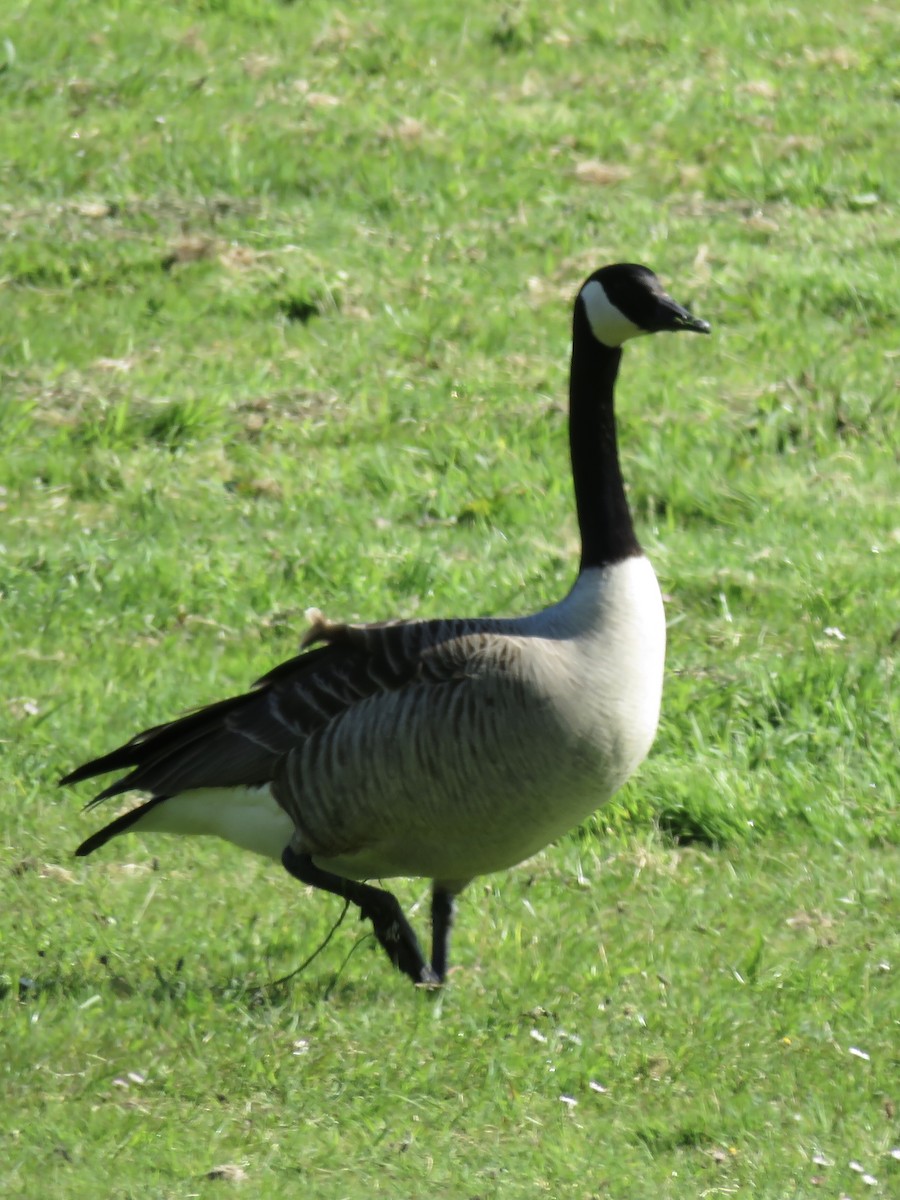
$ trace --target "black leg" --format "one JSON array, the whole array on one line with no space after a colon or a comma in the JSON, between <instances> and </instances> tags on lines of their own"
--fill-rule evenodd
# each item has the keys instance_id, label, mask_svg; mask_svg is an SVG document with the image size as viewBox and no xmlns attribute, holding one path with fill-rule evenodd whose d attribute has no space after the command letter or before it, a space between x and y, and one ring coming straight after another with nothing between
<instances>
[{"instance_id":1,"label":"black leg","mask_svg":"<svg viewBox=\"0 0 900 1200\"><path fill-rule=\"evenodd\" d=\"M282 854L282 864L289 873L302 882L343 898L358 906L363 917L371 920L376 937L396 967L417 983L436 983L435 974L424 958L414 932L405 917L396 898L387 891L324 871L313 863L310 856L297 854L289 845Z\"/></svg>"},{"instance_id":2,"label":"black leg","mask_svg":"<svg viewBox=\"0 0 900 1200\"><path fill-rule=\"evenodd\" d=\"M443 984L447 971L449 938L455 914L455 900L453 894L435 885L432 896L431 916L432 926L432 970L438 981Z\"/></svg>"}]
</instances>

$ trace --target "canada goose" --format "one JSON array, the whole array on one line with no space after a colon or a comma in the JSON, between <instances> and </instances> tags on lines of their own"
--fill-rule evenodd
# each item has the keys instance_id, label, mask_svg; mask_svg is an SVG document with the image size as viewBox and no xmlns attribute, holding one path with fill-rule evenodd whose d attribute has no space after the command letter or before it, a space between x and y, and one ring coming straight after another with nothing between
<instances>
[{"instance_id":1,"label":"canada goose","mask_svg":"<svg viewBox=\"0 0 900 1200\"><path fill-rule=\"evenodd\" d=\"M151 797L89 837L75 852L85 856L125 831L217 835L243 848L279 860L293 877L356 904L394 964L417 984L444 982L455 898L474 877L518 864L587 817L621 786L647 754L657 727L662 688L665 624L658 582L636 539L620 472L613 400L624 341L665 329L708 333L710 326L670 299L652 270L631 263L606 266L587 278L575 300L570 385L570 451L582 550L579 574L566 598L526 617L405 621L362 625L334 624L315 610L299 654L259 680L254 689L140 733L123 746L71 772L63 785L130 767L88 805L136 789ZM394 895L363 881L401 876L432 879L432 952L428 963Z\"/></svg>"}]
</instances>

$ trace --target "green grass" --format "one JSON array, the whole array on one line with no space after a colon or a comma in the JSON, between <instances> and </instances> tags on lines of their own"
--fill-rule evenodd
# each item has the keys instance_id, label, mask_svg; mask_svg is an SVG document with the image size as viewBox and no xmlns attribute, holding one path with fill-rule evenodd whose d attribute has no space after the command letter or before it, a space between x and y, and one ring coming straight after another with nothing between
<instances>
[{"instance_id":1,"label":"green grass","mask_svg":"<svg viewBox=\"0 0 900 1200\"><path fill-rule=\"evenodd\" d=\"M245 1172L244 1194L278 1197L626 1198L745 1194L761 1199L892 1196L898 1187L898 759L897 311L898 307L897 20L889 6L665 3L430 5L227 3L61 5L13 0L0 27L0 589L2 877L0 1191L15 1197L179 1197L215 1195L235 1185L206 1175L225 1162ZM647 262L714 327L714 338L638 342L625 355L619 406L624 466L640 531L668 597L670 644L663 721L651 759L611 806L526 867L473 884L461 903L451 986L439 999L413 992L349 917L301 977L271 988L325 938L340 908L267 865L215 844L121 841L83 864L70 851L98 823L53 786L60 773L147 725L242 687L296 649L309 604L339 618L526 612L563 594L578 552L566 455L565 396L571 297L590 269L619 257ZM421 926L425 885L397 889Z\"/></svg>"}]
</instances>

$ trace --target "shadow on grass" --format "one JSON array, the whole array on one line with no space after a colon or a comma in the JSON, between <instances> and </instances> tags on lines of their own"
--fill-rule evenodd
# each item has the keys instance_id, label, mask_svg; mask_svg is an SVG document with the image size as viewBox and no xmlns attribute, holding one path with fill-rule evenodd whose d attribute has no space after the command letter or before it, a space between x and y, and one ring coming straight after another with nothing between
<instances>
[{"instance_id":1,"label":"shadow on grass","mask_svg":"<svg viewBox=\"0 0 900 1200\"><path fill-rule=\"evenodd\" d=\"M144 962L127 971L114 967L104 954L90 968L48 963L41 952L33 966L13 971L0 969L0 1002L15 998L29 1007L52 1001L70 1001L83 1010L100 1003L124 1006L137 996L141 1004L156 1008L170 1016L173 1008L187 1015L212 1005L250 1013L351 999L371 1002L384 992L384 979L404 990L408 987L378 951L372 934L364 933L356 940L335 969L333 962L309 969L326 945L331 935L295 969L285 975L262 978L253 968L245 975L207 981L202 975L202 965L192 966L185 957L179 957L171 968ZM372 951L371 971L364 968L358 977L344 974L348 964L363 945Z\"/></svg>"}]
</instances>

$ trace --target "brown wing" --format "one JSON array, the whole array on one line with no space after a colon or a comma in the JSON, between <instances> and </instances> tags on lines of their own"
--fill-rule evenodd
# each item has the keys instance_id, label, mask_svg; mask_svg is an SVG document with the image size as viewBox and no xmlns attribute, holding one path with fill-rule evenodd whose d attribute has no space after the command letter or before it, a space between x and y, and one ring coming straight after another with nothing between
<instances>
[{"instance_id":1,"label":"brown wing","mask_svg":"<svg viewBox=\"0 0 900 1200\"><path fill-rule=\"evenodd\" d=\"M258 785L271 781L283 756L363 698L397 689L414 680L437 681L463 675L473 648L471 633L487 632L493 621L428 621L356 626L331 623L314 612L314 622L302 645L324 643L283 663L256 682L251 691L204 707L173 721L146 730L112 752L86 763L60 780L64 786L113 771L131 770L94 797L89 806L133 789L159 796L171 796L190 789Z\"/></svg>"}]
</instances>

